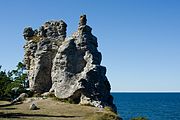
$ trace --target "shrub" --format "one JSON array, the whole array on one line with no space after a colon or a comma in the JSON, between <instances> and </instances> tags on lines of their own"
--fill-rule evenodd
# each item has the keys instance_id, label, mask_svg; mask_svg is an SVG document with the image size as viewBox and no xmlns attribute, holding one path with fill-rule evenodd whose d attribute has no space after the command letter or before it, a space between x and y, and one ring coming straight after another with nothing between
<instances>
[{"instance_id":1,"label":"shrub","mask_svg":"<svg viewBox=\"0 0 180 120\"><path fill-rule=\"evenodd\" d=\"M105 109L103 110L114 112L114 111L111 107L107 106L103 108Z\"/></svg>"}]
</instances>

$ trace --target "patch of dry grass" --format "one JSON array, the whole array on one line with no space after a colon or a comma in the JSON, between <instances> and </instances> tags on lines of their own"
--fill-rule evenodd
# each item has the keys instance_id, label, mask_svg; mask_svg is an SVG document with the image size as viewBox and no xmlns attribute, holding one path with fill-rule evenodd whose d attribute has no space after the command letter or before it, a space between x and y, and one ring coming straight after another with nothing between
<instances>
[{"instance_id":1,"label":"patch of dry grass","mask_svg":"<svg viewBox=\"0 0 180 120\"><path fill-rule=\"evenodd\" d=\"M28 102L24 102L23 104L11 105L8 102L0 101L0 119L2 120L6 120L10 118L12 119L10 120L18 120L22 119L33 120L50 120L48 119L55 120L117 120L118 116L114 113L106 110L99 111L99 109L94 107L77 105L78 104L71 104L65 103L58 101L51 99L53 98L49 98L47 99L35 99L34 101ZM35 110L29 110L29 107L32 102L33 102L41 109Z\"/></svg>"},{"instance_id":2,"label":"patch of dry grass","mask_svg":"<svg viewBox=\"0 0 180 120\"><path fill-rule=\"evenodd\" d=\"M104 111L102 112L97 112L93 114L89 114L89 117L87 117L87 120L123 120L119 118L119 116L112 112L108 112Z\"/></svg>"}]
</instances>

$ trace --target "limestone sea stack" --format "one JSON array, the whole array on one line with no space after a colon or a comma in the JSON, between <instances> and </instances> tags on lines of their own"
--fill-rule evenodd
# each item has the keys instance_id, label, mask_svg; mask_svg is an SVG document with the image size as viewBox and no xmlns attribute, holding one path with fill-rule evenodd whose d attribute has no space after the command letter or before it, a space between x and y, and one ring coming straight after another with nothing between
<instances>
[{"instance_id":1,"label":"limestone sea stack","mask_svg":"<svg viewBox=\"0 0 180 120\"><path fill-rule=\"evenodd\" d=\"M101 66L102 55L97 48L98 46L97 39L92 33L92 28L85 24L87 23L86 15L82 15L80 18L78 29L72 36L66 38L66 30L67 24L63 21L48 21L38 29L33 30L31 27L25 28L23 33L26 43L24 47L25 51L24 60L28 73L29 86L34 92L38 93L42 93L49 92L54 94L57 98L62 99L71 99L75 103L95 106L96 107L103 107L108 106L112 108L116 112L116 107L113 103L113 98L110 93L111 88L108 80L106 76L106 67Z\"/></svg>"}]
</instances>

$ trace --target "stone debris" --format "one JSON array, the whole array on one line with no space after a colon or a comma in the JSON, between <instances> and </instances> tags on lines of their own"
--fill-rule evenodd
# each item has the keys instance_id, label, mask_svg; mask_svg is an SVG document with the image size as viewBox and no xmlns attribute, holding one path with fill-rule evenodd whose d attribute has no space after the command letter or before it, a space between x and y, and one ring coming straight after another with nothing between
<instances>
[{"instance_id":1,"label":"stone debris","mask_svg":"<svg viewBox=\"0 0 180 120\"><path fill-rule=\"evenodd\" d=\"M22 102L29 96L25 93L21 93L20 95L11 102L11 104L14 104L18 102Z\"/></svg>"},{"instance_id":2,"label":"stone debris","mask_svg":"<svg viewBox=\"0 0 180 120\"><path fill-rule=\"evenodd\" d=\"M35 103L32 103L29 108L31 110L38 110L39 109Z\"/></svg>"}]
</instances>

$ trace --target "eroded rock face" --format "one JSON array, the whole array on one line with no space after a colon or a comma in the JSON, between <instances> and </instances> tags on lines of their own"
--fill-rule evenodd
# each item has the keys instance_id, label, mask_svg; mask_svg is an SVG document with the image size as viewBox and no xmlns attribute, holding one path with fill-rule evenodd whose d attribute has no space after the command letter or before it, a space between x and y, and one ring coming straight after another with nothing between
<instances>
[{"instance_id":1,"label":"eroded rock face","mask_svg":"<svg viewBox=\"0 0 180 120\"><path fill-rule=\"evenodd\" d=\"M52 85L51 75L52 63L53 60L57 52L57 50L61 44L65 39L66 35L66 23L62 21L49 21L51 22L46 22L44 25L39 28L39 30L34 30L30 27L24 29L24 34L23 32L24 37L27 41L24 47L25 51L24 60L24 62L28 71L29 86L35 91L39 93L41 93L49 91Z\"/></svg>"},{"instance_id":2,"label":"eroded rock face","mask_svg":"<svg viewBox=\"0 0 180 120\"><path fill-rule=\"evenodd\" d=\"M97 49L98 45L96 37L91 34L92 28L86 25L87 21L86 16L82 15L79 22L78 31L74 33L71 37L66 37L66 29L67 25L63 21L57 22L53 21L47 22L38 30L32 30L32 28L26 28L24 31L24 37L27 41L25 48L25 57L24 61L28 70L28 75L30 83L30 87L36 91L41 93L49 91L54 92L55 96L61 99L71 99L76 103L92 105L98 107L111 106L116 112L116 108L113 102L113 98L110 94L110 85L106 76L106 68L100 65L101 63L102 57L101 53Z\"/></svg>"}]
</instances>

